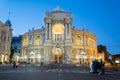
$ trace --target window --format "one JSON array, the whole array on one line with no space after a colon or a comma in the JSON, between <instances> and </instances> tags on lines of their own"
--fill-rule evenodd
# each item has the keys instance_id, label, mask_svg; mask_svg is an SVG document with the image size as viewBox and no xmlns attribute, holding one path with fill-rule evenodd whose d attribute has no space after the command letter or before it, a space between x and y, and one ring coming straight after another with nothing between
<instances>
[{"instance_id":1,"label":"window","mask_svg":"<svg viewBox=\"0 0 120 80\"><path fill-rule=\"evenodd\" d=\"M23 42L23 46L27 46L28 44L28 36L25 36Z\"/></svg>"},{"instance_id":2,"label":"window","mask_svg":"<svg viewBox=\"0 0 120 80\"><path fill-rule=\"evenodd\" d=\"M76 43L78 45L80 45L82 41L80 36L77 36Z\"/></svg>"},{"instance_id":3,"label":"window","mask_svg":"<svg viewBox=\"0 0 120 80\"><path fill-rule=\"evenodd\" d=\"M64 40L64 25L59 23L54 25L53 24L52 31L52 40L59 41Z\"/></svg>"},{"instance_id":4,"label":"window","mask_svg":"<svg viewBox=\"0 0 120 80\"><path fill-rule=\"evenodd\" d=\"M32 35L29 35L29 44L32 44Z\"/></svg>"},{"instance_id":5,"label":"window","mask_svg":"<svg viewBox=\"0 0 120 80\"><path fill-rule=\"evenodd\" d=\"M55 41L61 41L62 39L62 34L55 34Z\"/></svg>"},{"instance_id":6,"label":"window","mask_svg":"<svg viewBox=\"0 0 120 80\"><path fill-rule=\"evenodd\" d=\"M36 37L35 41L36 45L39 45L41 43L40 36L41 35L36 35Z\"/></svg>"}]
</instances>

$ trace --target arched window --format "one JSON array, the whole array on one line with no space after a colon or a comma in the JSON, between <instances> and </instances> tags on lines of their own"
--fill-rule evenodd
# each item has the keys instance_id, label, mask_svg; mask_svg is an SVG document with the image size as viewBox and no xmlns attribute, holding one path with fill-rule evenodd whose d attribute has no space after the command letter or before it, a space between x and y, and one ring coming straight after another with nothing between
<instances>
[{"instance_id":1,"label":"arched window","mask_svg":"<svg viewBox=\"0 0 120 80\"><path fill-rule=\"evenodd\" d=\"M57 41L65 40L64 39L64 25L59 23L58 24L54 24L52 28L52 40Z\"/></svg>"},{"instance_id":2,"label":"arched window","mask_svg":"<svg viewBox=\"0 0 120 80\"><path fill-rule=\"evenodd\" d=\"M36 37L35 41L36 45L39 45L41 43L40 36L41 35L36 35Z\"/></svg>"},{"instance_id":3,"label":"arched window","mask_svg":"<svg viewBox=\"0 0 120 80\"><path fill-rule=\"evenodd\" d=\"M76 40L76 44L79 45L81 45L82 41L80 36L77 36Z\"/></svg>"}]
</instances>

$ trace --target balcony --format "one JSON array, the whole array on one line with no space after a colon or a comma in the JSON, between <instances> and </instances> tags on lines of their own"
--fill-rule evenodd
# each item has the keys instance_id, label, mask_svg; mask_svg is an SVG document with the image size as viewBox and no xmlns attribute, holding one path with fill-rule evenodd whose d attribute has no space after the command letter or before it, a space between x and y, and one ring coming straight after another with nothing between
<instances>
[{"instance_id":1,"label":"balcony","mask_svg":"<svg viewBox=\"0 0 120 80\"><path fill-rule=\"evenodd\" d=\"M57 44L55 43L63 44L64 42L64 40L52 40L52 43Z\"/></svg>"}]
</instances>

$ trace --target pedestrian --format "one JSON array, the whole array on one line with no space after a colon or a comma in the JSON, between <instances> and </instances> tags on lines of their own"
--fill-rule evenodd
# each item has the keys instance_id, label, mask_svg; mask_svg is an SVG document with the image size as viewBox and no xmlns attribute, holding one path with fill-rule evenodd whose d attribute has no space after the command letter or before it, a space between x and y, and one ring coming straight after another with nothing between
<instances>
[{"instance_id":1,"label":"pedestrian","mask_svg":"<svg viewBox=\"0 0 120 80\"><path fill-rule=\"evenodd\" d=\"M93 62L91 62L89 68L90 66L90 73L93 73Z\"/></svg>"},{"instance_id":2,"label":"pedestrian","mask_svg":"<svg viewBox=\"0 0 120 80\"><path fill-rule=\"evenodd\" d=\"M101 67L100 70L99 75L105 75L105 63L103 63L105 62L101 63Z\"/></svg>"},{"instance_id":3,"label":"pedestrian","mask_svg":"<svg viewBox=\"0 0 120 80\"><path fill-rule=\"evenodd\" d=\"M42 60L40 64L42 67L43 63Z\"/></svg>"},{"instance_id":4,"label":"pedestrian","mask_svg":"<svg viewBox=\"0 0 120 80\"><path fill-rule=\"evenodd\" d=\"M16 69L19 65L19 62L16 62Z\"/></svg>"},{"instance_id":5,"label":"pedestrian","mask_svg":"<svg viewBox=\"0 0 120 80\"><path fill-rule=\"evenodd\" d=\"M99 73L100 69L100 65L98 59L97 61L97 75Z\"/></svg>"},{"instance_id":6,"label":"pedestrian","mask_svg":"<svg viewBox=\"0 0 120 80\"><path fill-rule=\"evenodd\" d=\"M102 58L99 62L99 73L101 73L102 63L103 65Z\"/></svg>"},{"instance_id":7,"label":"pedestrian","mask_svg":"<svg viewBox=\"0 0 120 80\"><path fill-rule=\"evenodd\" d=\"M16 68L16 62L14 60L13 64L13 68Z\"/></svg>"},{"instance_id":8,"label":"pedestrian","mask_svg":"<svg viewBox=\"0 0 120 80\"><path fill-rule=\"evenodd\" d=\"M93 73L98 73L98 64L99 64L97 60L94 60L93 63Z\"/></svg>"}]
</instances>

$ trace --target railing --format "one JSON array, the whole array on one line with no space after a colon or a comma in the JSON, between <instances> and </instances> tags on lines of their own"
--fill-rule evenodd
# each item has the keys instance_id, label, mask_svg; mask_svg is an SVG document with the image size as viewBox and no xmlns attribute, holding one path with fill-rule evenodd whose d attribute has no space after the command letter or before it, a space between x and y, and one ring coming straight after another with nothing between
<instances>
[{"instance_id":1,"label":"railing","mask_svg":"<svg viewBox=\"0 0 120 80\"><path fill-rule=\"evenodd\" d=\"M64 40L52 40L52 43L56 43L63 44L64 42Z\"/></svg>"}]
</instances>

